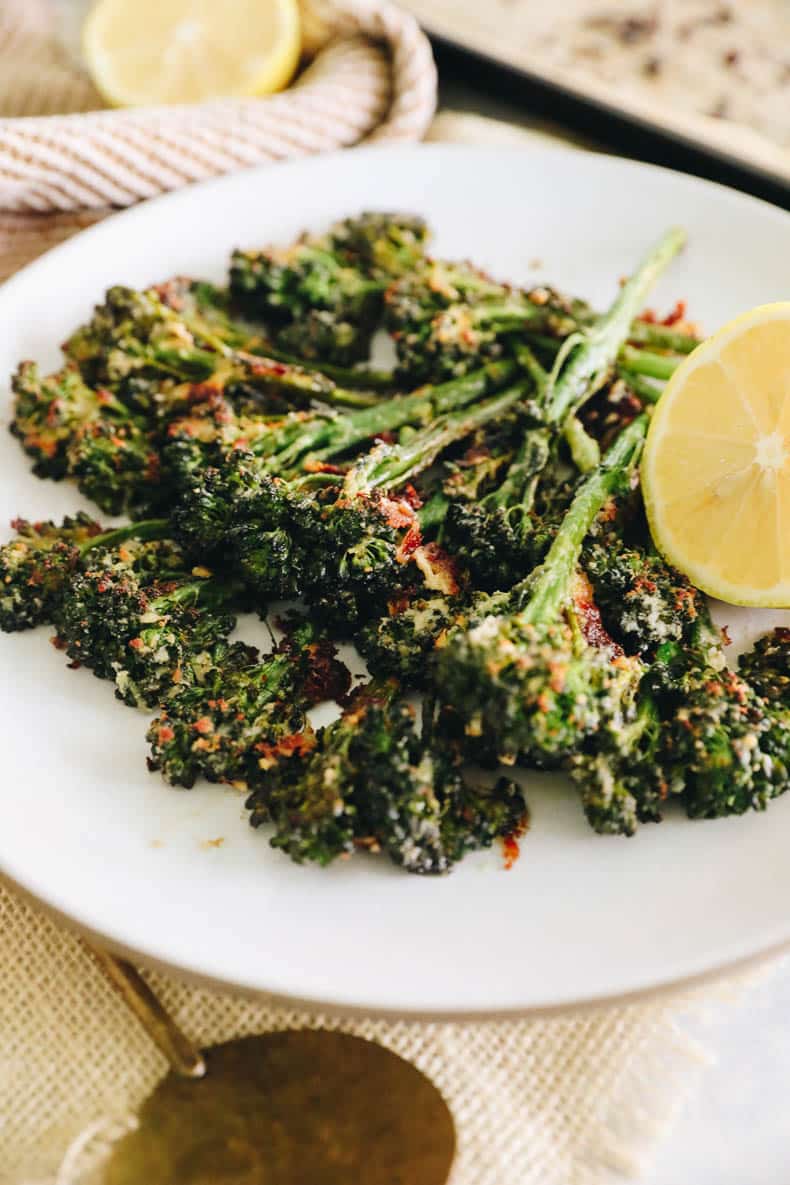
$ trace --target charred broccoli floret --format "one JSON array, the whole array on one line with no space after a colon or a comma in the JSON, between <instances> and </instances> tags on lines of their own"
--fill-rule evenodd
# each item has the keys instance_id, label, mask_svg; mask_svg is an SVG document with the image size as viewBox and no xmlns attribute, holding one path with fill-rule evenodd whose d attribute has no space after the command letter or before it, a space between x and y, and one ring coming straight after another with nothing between
<instances>
[{"instance_id":1,"label":"charred broccoli floret","mask_svg":"<svg viewBox=\"0 0 790 1185\"><path fill-rule=\"evenodd\" d=\"M537 485L548 462L551 445L550 431L543 428L529 428L502 482L473 505L455 501L450 505L442 532L442 542L463 564L477 587L490 591L509 588L521 578L542 559L546 537L533 512Z\"/></svg>"},{"instance_id":2,"label":"charred broccoli floret","mask_svg":"<svg viewBox=\"0 0 790 1185\"><path fill-rule=\"evenodd\" d=\"M407 273L419 265L423 258L430 235L427 225L421 217L402 213L364 212L359 215L338 221L330 227L328 238L334 251L345 261L357 267L372 278L387 281Z\"/></svg>"},{"instance_id":3,"label":"charred broccoli floret","mask_svg":"<svg viewBox=\"0 0 790 1185\"><path fill-rule=\"evenodd\" d=\"M733 671L701 667L691 669L682 681L682 702L676 711L669 743L669 752L675 769L683 771L685 785L683 795L687 812L691 818L709 818L743 813L751 809L764 809L771 799L785 792L790 786L790 716L786 710L775 709Z\"/></svg>"},{"instance_id":4,"label":"charred broccoli floret","mask_svg":"<svg viewBox=\"0 0 790 1185\"><path fill-rule=\"evenodd\" d=\"M437 643L443 634L461 620L465 604L464 597L433 593L428 595L410 596L406 594L389 601L386 615L366 623L358 633L355 640L373 675L383 678L395 677L408 687L424 688L430 681Z\"/></svg>"},{"instance_id":5,"label":"charred broccoli floret","mask_svg":"<svg viewBox=\"0 0 790 1185\"><path fill-rule=\"evenodd\" d=\"M154 708L187 685L201 680L215 661L212 652L217 645L223 645L235 625L235 617L226 608L238 595L238 587L212 580L207 570L201 575L171 569L178 556L169 540L146 545L155 558L141 573L121 551L93 554L91 564L68 584L57 617L57 644L76 665L90 668L97 677L115 681L117 696L133 706ZM158 561L161 565L155 574L150 570Z\"/></svg>"},{"instance_id":6,"label":"charred broccoli floret","mask_svg":"<svg viewBox=\"0 0 790 1185\"><path fill-rule=\"evenodd\" d=\"M388 494L431 464L445 448L518 402L524 391L520 385L466 407L499 373L487 371L482 376L408 397L339 419L301 426L301 432L285 440L286 447L257 458L237 448L219 467L206 470L180 495L172 515L175 534L193 554L220 554L238 569L260 598L306 594L331 617L355 624L374 599L383 606L395 585L402 585L407 563L430 568L432 555L423 547L416 514L408 498ZM379 445L346 473L329 461L362 440L413 419L420 423L428 408L434 409L434 420L399 445Z\"/></svg>"},{"instance_id":7,"label":"charred broccoli floret","mask_svg":"<svg viewBox=\"0 0 790 1185\"><path fill-rule=\"evenodd\" d=\"M107 531L88 515L80 511L76 516L65 518L59 527L50 521L32 523L19 518L11 524L17 536L0 548L0 629L6 632L21 630L52 622L57 614L67 584L79 569L81 563L92 549L118 546L126 540L147 540L166 535L168 525L165 520L156 520Z\"/></svg>"},{"instance_id":8,"label":"charred broccoli floret","mask_svg":"<svg viewBox=\"0 0 790 1185\"><path fill-rule=\"evenodd\" d=\"M415 511L407 497L394 492L412 477L426 469L449 445L469 434L476 427L495 419L522 399L525 388L518 384L474 406L437 417L432 424L397 445L379 445L347 473L335 501L327 507L322 516L326 552L330 557L328 586L312 591L310 602L335 616L338 605L346 627L354 628L380 612L392 595L420 575L425 586L452 594L459 589L452 561L436 545L424 544L419 510ZM434 517L430 505L426 507L426 522Z\"/></svg>"},{"instance_id":9,"label":"charred broccoli floret","mask_svg":"<svg viewBox=\"0 0 790 1185\"><path fill-rule=\"evenodd\" d=\"M383 285L345 263L327 247L303 240L289 247L262 251L234 251L230 275L230 288L234 300L246 314L263 319L272 327L276 346L308 359L324 358L344 366L369 356L371 337L380 316Z\"/></svg>"},{"instance_id":10,"label":"charred broccoli floret","mask_svg":"<svg viewBox=\"0 0 790 1185\"><path fill-rule=\"evenodd\" d=\"M646 422L643 417L626 430L607 454L599 470L583 481L541 567L520 586L515 586L512 597L529 597L518 613L488 615L469 631L455 631L439 655L437 684L442 698L462 719L470 736L485 734L500 755L511 762L520 754L539 764L555 765L577 751L597 728L613 703L622 699L634 681L633 667L609 646L586 641L586 611L577 611L573 605L578 563L583 541L600 509L616 490L627 488L644 439Z\"/></svg>"},{"instance_id":11,"label":"charred broccoli floret","mask_svg":"<svg viewBox=\"0 0 790 1185\"><path fill-rule=\"evenodd\" d=\"M155 289L137 290L117 284L106 291L104 302L96 307L90 321L76 330L65 343L64 352L78 365L88 384L117 389L122 397L147 409L155 397L158 384L165 380L201 382L209 378L214 370L222 347L213 338L196 336L173 308L168 307Z\"/></svg>"},{"instance_id":12,"label":"charred broccoli floret","mask_svg":"<svg viewBox=\"0 0 790 1185\"><path fill-rule=\"evenodd\" d=\"M634 688L636 695L632 702L624 695L613 713L605 715L597 732L581 751L572 755L569 762L569 770L580 791L583 808L591 828L600 833L633 836L639 823L660 820L664 803L670 792L670 777L666 769L663 724L657 704L648 686L649 678L644 677Z\"/></svg>"},{"instance_id":13,"label":"charred broccoli floret","mask_svg":"<svg viewBox=\"0 0 790 1185\"><path fill-rule=\"evenodd\" d=\"M49 521L32 523L22 519L15 519L11 525L16 533L16 537L0 548L0 629L6 632L28 629L51 621L60 599L64 585L76 568L84 545L102 532L101 526L87 515L81 513L74 518L66 517L60 527Z\"/></svg>"},{"instance_id":14,"label":"charred broccoli floret","mask_svg":"<svg viewBox=\"0 0 790 1185\"><path fill-rule=\"evenodd\" d=\"M383 292L389 280L415 264L422 254L426 228L419 220L391 215L364 215L335 224L325 236L304 236L290 247L263 251L235 251L231 262L230 287L233 299L250 316L262 318L274 332L276 346L306 359L322 359L345 365L368 357L372 334L381 317Z\"/></svg>"},{"instance_id":15,"label":"charred broccoli floret","mask_svg":"<svg viewBox=\"0 0 790 1185\"><path fill-rule=\"evenodd\" d=\"M270 656L259 660L255 651L238 643L231 647L200 684L182 690L151 724L147 735L151 746L150 769L160 769L168 783L190 787L200 774L210 781L255 787L280 757L292 757L311 737L305 710L323 700L341 697L347 692L350 680L347 669L336 659L334 647L309 621L291 621L282 642Z\"/></svg>"},{"instance_id":16,"label":"charred broccoli floret","mask_svg":"<svg viewBox=\"0 0 790 1185\"><path fill-rule=\"evenodd\" d=\"M740 674L762 698L790 708L790 629L779 627L757 640L752 651L741 656L738 668Z\"/></svg>"},{"instance_id":17,"label":"charred broccoli floret","mask_svg":"<svg viewBox=\"0 0 790 1185\"><path fill-rule=\"evenodd\" d=\"M466 263L455 264L431 260L424 267L408 273L389 287L385 296L385 325L395 341L401 377L411 382L441 382L462 375L504 355L507 334L524 329L530 323L544 320L543 311L524 294L494 282L484 273Z\"/></svg>"},{"instance_id":18,"label":"charred broccoli floret","mask_svg":"<svg viewBox=\"0 0 790 1185\"><path fill-rule=\"evenodd\" d=\"M93 390L85 384L76 368L68 366L48 377L42 377L36 364L27 362L21 364L12 381L14 412L11 430L20 440L25 451L35 460L34 471L40 477L59 479L74 477L81 491L109 514L118 514L150 501L158 482L158 457L145 422L131 412L108 389Z\"/></svg>"},{"instance_id":19,"label":"charred broccoli floret","mask_svg":"<svg viewBox=\"0 0 790 1185\"><path fill-rule=\"evenodd\" d=\"M610 731L604 738L603 749L617 748L612 769L621 769L624 740L627 772L637 771L628 787L639 818L660 817L661 801L669 796L679 796L691 818L711 818L761 809L790 786L790 718L785 704L760 697L746 681L727 667L719 633L711 621L706 605L700 601L698 617L685 638L660 645L640 683L634 723ZM630 744L634 731L638 742L635 751ZM645 813L645 793L649 799Z\"/></svg>"},{"instance_id":20,"label":"charred broccoli floret","mask_svg":"<svg viewBox=\"0 0 790 1185\"><path fill-rule=\"evenodd\" d=\"M386 852L395 863L416 874L444 873L468 851L489 846L497 836L511 835L522 825L526 810L520 790L505 778L489 791L469 788L461 778L454 753L447 747L426 745L416 731L413 711L396 697L396 687L378 684L359 690L340 719L317 734L314 745L298 758L281 761L272 772L271 780L248 800L253 826L273 821L276 831L271 844L286 851L297 862L309 860L324 864L357 848Z\"/></svg>"},{"instance_id":21,"label":"charred broccoli floret","mask_svg":"<svg viewBox=\"0 0 790 1185\"><path fill-rule=\"evenodd\" d=\"M244 341L244 331L210 300L204 286L197 285L194 299L188 299L183 287L173 283L140 291L119 286L109 289L103 305L97 306L91 321L73 334L64 347L89 383L112 389L121 400L153 420L166 419L184 398L183 385L208 383L225 393L234 408L273 410L314 400L351 407L375 405L376 399L355 391L346 391L327 376L261 355L259 341L254 337Z\"/></svg>"},{"instance_id":22,"label":"charred broccoli floret","mask_svg":"<svg viewBox=\"0 0 790 1185\"><path fill-rule=\"evenodd\" d=\"M595 597L607 630L630 654L653 655L659 646L668 642L680 642L690 637L703 609L704 597L689 581L654 552L641 547L629 546L617 532L605 532L603 537L591 540L584 552L583 563L594 589Z\"/></svg>"},{"instance_id":23,"label":"charred broccoli floret","mask_svg":"<svg viewBox=\"0 0 790 1185\"><path fill-rule=\"evenodd\" d=\"M261 355L290 366L321 370L322 375L340 388L374 391L390 391L394 385L393 375L389 372L363 367L346 367L297 356L276 348L261 327L240 317L232 306L229 290L203 281L180 276L156 286L156 291L166 304L180 313L190 326L196 329L198 333L210 334L234 350ZM346 400L336 397L327 401L352 403L349 390L345 390ZM375 401L359 396L359 405Z\"/></svg>"}]
</instances>

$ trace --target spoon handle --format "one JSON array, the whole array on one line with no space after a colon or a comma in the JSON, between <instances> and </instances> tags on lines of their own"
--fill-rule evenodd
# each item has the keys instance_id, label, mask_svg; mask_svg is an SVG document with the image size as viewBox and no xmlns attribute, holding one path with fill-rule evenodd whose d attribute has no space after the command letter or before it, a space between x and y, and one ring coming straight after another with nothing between
<instances>
[{"instance_id":1,"label":"spoon handle","mask_svg":"<svg viewBox=\"0 0 790 1185\"><path fill-rule=\"evenodd\" d=\"M129 962L83 940L86 947L111 985L134 1014L149 1036L166 1058L174 1072L182 1077L193 1079L204 1077L206 1067L202 1055L183 1032L139 973Z\"/></svg>"}]
</instances>

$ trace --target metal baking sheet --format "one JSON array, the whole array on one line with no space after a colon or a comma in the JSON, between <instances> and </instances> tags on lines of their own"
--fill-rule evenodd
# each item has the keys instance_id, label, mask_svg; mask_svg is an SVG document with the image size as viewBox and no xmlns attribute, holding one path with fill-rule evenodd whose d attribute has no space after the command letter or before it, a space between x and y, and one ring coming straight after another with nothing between
<instances>
[{"instance_id":1,"label":"metal baking sheet","mask_svg":"<svg viewBox=\"0 0 790 1185\"><path fill-rule=\"evenodd\" d=\"M557 62L541 62L540 50L530 46L530 10L539 5L545 15L544 0L404 0L403 5L415 14L441 51L443 46L472 55L481 65L486 63L486 86L491 88L492 64L503 68L511 78L508 95L514 97L513 77L523 80L527 102L538 94L543 116L551 110L545 96L557 96L560 115L567 115L573 106L585 109L584 128L591 135L597 130L603 140L617 139L617 129L627 125L686 151L686 167L692 167L690 152L700 161L716 162L725 167L719 178L738 185L737 173L726 173L728 167L752 178L754 183L739 184L786 206L790 201L790 148L749 126L723 116L721 100L712 100L708 114L651 96L649 84L624 89ZM787 77L774 93L780 124L786 119L786 132L790 137L790 42L779 51L779 67L786 51ZM729 6L718 5L723 25L731 24L727 38L719 37L722 46L738 44L738 26L723 20ZM651 64L645 48L636 43L632 52L641 54L646 68ZM625 53L629 27L626 23L618 50ZM737 49L721 50L723 58L737 61ZM616 4L599 4L594 8L617 12ZM658 5L643 4L640 8L647 13ZM787 103L783 98L783 86L787 91Z\"/></svg>"}]
</instances>

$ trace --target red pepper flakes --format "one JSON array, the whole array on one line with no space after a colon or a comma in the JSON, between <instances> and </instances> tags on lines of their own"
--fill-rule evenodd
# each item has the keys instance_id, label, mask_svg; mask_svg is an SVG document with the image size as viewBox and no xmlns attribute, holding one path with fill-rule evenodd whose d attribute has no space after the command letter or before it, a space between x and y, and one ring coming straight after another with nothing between
<instances>
[{"instance_id":1,"label":"red pepper flakes","mask_svg":"<svg viewBox=\"0 0 790 1185\"><path fill-rule=\"evenodd\" d=\"M690 620L695 620L698 615L696 602L697 598L696 589L682 587L677 589L675 599L675 606L676 611L687 615Z\"/></svg>"},{"instance_id":2,"label":"red pepper flakes","mask_svg":"<svg viewBox=\"0 0 790 1185\"><path fill-rule=\"evenodd\" d=\"M623 649L610 637L603 624L599 608L595 602L592 587L587 577L579 575L576 580L573 599L575 608L577 612L581 631L586 641L592 646L610 651L613 657L623 655Z\"/></svg>"},{"instance_id":3,"label":"red pepper flakes","mask_svg":"<svg viewBox=\"0 0 790 1185\"><path fill-rule=\"evenodd\" d=\"M502 842L504 857L504 869L510 871L520 856L520 846L518 840L514 835L511 834L503 837Z\"/></svg>"},{"instance_id":4,"label":"red pepper flakes","mask_svg":"<svg viewBox=\"0 0 790 1185\"><path fill-rule=\"evenodd\" d=\"M279 757L289 757L295 755L301 756L310 752L315 748L316 742L314 734L305 732L298 732L284 737L275 743L263 742L258 742L255 746L256 751L260 753L263 760L275 760Z\"/></svg>"},{"instance_id":5,"label":"red pepper flakes","mask_svg":"<svg viewBox=\"0 0 790 1185\"><path fill-rule=\"evenodd\" d=\"M518 859L520 855L520 845L519 841L526 833L529 827L529 815L526 811L518 825L508 835L504 836L502 840L504 855L504 864L505 870L510 870Z\"/></svg>"},{"instance_id":6,"label":"red pepper flakes","mask_svg":"<svg viewBox=\"0 0 790 1185\"><path fill-rule=\"evenodd\" d=\"M379 501L379 509L387 525L395 529L406 527L413 527L415 523L415 511L411 504L405 499L392 499L382 496Z\"/></svg>"},{"instance_id":7,"label":"red pepper flakes","mask_svg":"<svg viewBox=\"0 0 790 1185\"><path fill-rule=\"evenodd\" d=\"M409 595L406 591L387 602L387 608L389 616L393 617L397 616L408 608L410 601Z\"/></svg>"},{"instance_id":8,"label":"red pepper flakes","mask_svg":"<svg viewBox=\"0 0 790 1185\"><path fill-rule=\"evenodd\" d=\"M687 303L685 300L678 300L668 315L663 318L659 318L656 312L651 308L647 308L640 313L637 319L645 323L670 327L686 319Z\"/></svg>"},{"instance_id":9,"label":"red pepper flakes","mask_svg":"<svg viewBox=\"0 0 790 1185\"><path fill-rule=\"evenodd\" d=\"M408 531L398 548L397 557L399 561L404 562L404 558L410 555L419 548L422 543L422 536L418 527L411 527Z\"/></svg>"},{"instance_id":10,"label":"red pepper flakes","mask_svg":"<svg viewBox=\"0 0 790 1185\"><path fill-rule=\"evenodd\" d=\"M48 457L54 457L57 450L57 443L53 440L47 440L36 434L29 434L25 439L26 445L38 450Z\"/></svg>"},{"instance_id":11,"label":"red pepper flakes","mask_svg":"<svg viewBox=\"0 0 790 1185\"><path fill-rule=\"evenodd\" d=\"M315 460L309 460L305 462L303 467L306 472L313 473L326 473L342 475L344 471L340 466L327 462L322 462Z\"/></svg>"},{"instance_id":12,"label":"red pepper flakes","mask_svg":"<svg viewBox=\"0 0 790 1185\"><path fill-rule=\"evenodd\" d=\"M665 326L670 327L675 324L686 319L687 303L685 300L678 300L673 308L670 312L663 320L661 324Z\"/></svg>"},{"instance_id":13,"label":"red pepper flakes","mask_svg":"<svg viewBox=\"0 0 790 1185\"><path fill-rule=\"evenodd\" d=\"M270 361L265 362L256 362L251 365L252 373L257 376L262 376L271 375L280 377L289 373L289 367L281 363Z\"/></svg>"}]
</instances>

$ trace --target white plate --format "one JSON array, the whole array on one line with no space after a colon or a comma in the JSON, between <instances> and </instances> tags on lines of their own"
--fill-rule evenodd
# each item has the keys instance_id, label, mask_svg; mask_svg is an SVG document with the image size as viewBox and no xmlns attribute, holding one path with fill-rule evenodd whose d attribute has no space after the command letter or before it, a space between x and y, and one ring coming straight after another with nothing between
<instances>
[{"instance_id":1,"label":"white plate","mask_svg":"<svg viewBox=\"0 0 790 1185\"><path fill-rule=\"evenodd\" d=\"M203 784L188 792L172 790L144 769L146 718L115 702L110 687L84 671L70 672L41 629L33 634L0 637L0 707L4 746L0 792L0 868L10 879L59 913L140 958L223 983L344 1009L451 1016L520 1013L625 996L697 977L790 942L790 794L761 816L694 824L677 814L628 841L590 833L568 785L560 778L530 776L527 789L534 819L515 869L506 873L497 850L471 857L448 878L421 879L364 856L326 870L294 866L247 826L239 794ZM366 150L244 173L188 189L131 210L77 237L27 268L0 291L0 374L7 376L21 357L57 365L57 345L111 283L145 284L181 272L220 278L231 247L289 240L302 229L365 208L401 208L425 214L436 229L436 250L450 256L470 256L497 275L523 281L547 278L602 305L611 299L617 283L664 228L677 222L688 229L691 246L659 286L653 302L661 310L683 295L708 330L752 304L789 297L790 217L776 209L695 179L616 159L542 147L512 150L432 146ZM70 487L34 480L17 445L4 431L0 443L0 518L58 516L81 505ZM738 623L754 629L754 614Z\"/></svg>"}]
</instances>

